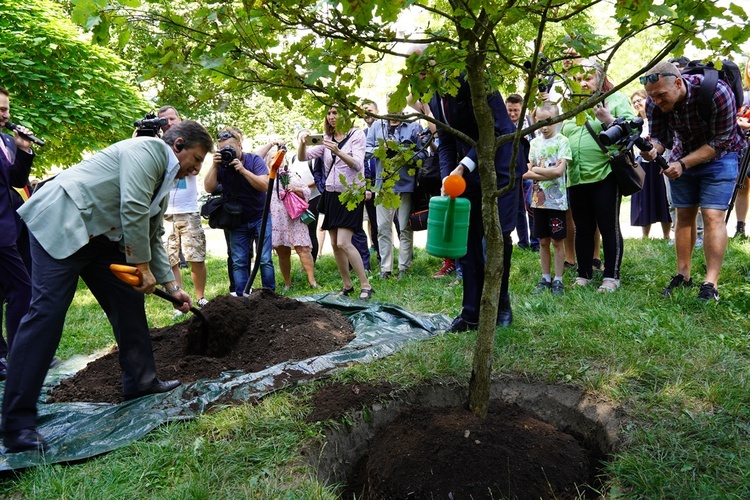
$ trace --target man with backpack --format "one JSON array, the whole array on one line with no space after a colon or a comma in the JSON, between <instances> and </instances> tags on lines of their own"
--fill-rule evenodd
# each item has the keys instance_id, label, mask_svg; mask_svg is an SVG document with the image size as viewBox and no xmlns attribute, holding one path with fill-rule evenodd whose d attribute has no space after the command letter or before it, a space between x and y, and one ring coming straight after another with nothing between
<instances>
[{"instance_id":1,"label":"man with backpack","mask_svg":"<svg viewBox=\"0 0 750 500\"><path fill-rule=\"evenodd\" d=\"M668 166L663 172L670 180L673 202L678 211L675 232L675 244L677 255L677 273L662 294L669 297L675 288L692 286L691 259L696 236L695 220L698 209L702 210L704 223L704 251L706 262L706 276L700 287L698 299L707 301L719 299L717 284L727 244L727 233L724 216L731 198L738 168L738 155L744 140L736 124L737 101L730 80L725 73L702 65L694 65L695 72L688 67L683 74L671 62L663 62L656 65L640 80L649 96L646 107L653 147L650 151L640 151L644 160L653 161L667 149L671 149Z\"/></svg>"}]
</instances>

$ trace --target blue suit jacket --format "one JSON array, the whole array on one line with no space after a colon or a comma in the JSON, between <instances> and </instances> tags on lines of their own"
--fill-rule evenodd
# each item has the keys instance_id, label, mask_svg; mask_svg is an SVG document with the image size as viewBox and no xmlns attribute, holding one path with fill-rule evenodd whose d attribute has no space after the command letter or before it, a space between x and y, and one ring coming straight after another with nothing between
<instances>
[{"instance_id":1,"label":"blue suit jacket","mask_svg":"<svg viewBox=\"0 0 750 500\"><path fill-rule=\"evenodd\" d=\"M476 141L479 136L478 124L476 122L468 83L461 76L461 84L456 96L446 96L434 95L429 105L435 118L462 132ZM438 128L439 147L438 151L442 178L446 177L460 162L466 156L477 162L477 150L446 130ZM515 132L516 128L510 119L502 97L499 92L493 92L487 98L494 117L495 137ZM509 184L510 161L512 154L512 143L508 142L498 148L495 158L495 170L497 178L497 189ZM504 231L512 230L515 226L515 215L517 207L509 197L500 197L499 204L502 226ZM467 184L465 197L478 197L481 192L478 164L474 171L463 174ZM525 160L528 156L528 141L523 137L515 168L517 184L521 182L521 177L527 168Z\"/></svg>"},{"instance_id":2,"label":"blue suit jacket","mask_svg":"<svg viewBox=\"0 0 750 500\"><path fill-rule=\"evenodd\" d=\"M13 137L6 134L0 134L0 138L10 153L12 162L8 161L4 154L0 151L0 246L11 246L15 244L18 230L18 221L15 206L11 192L13 187L24 187L27 183L34 156L33 152L30 154L23 151L17 150Z\"/></svg>"}]
</instances>

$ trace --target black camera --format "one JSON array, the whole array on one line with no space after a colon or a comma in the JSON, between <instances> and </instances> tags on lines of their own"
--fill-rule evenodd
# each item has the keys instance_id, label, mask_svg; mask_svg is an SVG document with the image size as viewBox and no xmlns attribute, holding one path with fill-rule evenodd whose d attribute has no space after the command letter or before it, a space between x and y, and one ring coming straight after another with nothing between
<instances>
[{"instance_id":1,"label":"black camera","mask_svg":"<svg viewBox=\"0 0 750 500\"><path fill-rule=\"evenodd\" d=\"M650 151L653 147L650 141L640 136L644 121L641 117L637 117L629 121L621 117L616 119L608 128L599 134L599 140L606 146L616 145L620 146L624 146L623 150L631 150L635 145L642 151ZM665 159L659 154L655 161L661 169L667 169L668 165Z\"/></svg>"},{"instance_id":2,"label":"black camera","mask_svg":"<svg viewBox=\"0 0 750 500\"><path fill-rule=\"evenodd\" d=\"M144 118L133 123L136 128L136 136L146 136L153 137L157 136L162 126L168 125L168 119L163 117L158 117L152 113L147 113Z\"/></svg>"},{"instance_id":3,"label":"black camera","mask_svg":"<svg viewBox=\"0 0 750 500\"><path fill-rule=\"evenodd\" d=\"M233 160L237 158L237 154L234 148L228 145L220 149L218 152L221 156L221 167L227 167Z\"/></svg>"},{"instance_id":4,"label":"black camera","mask_svg":"<svg viewBox=\"0 0 750 500\"><path fill-rule=\"evenodd\" d=\"M606 146L629 142L634 133L639 137L644 123L643 119L639 117L634 118L629 121L621 117L614 120L610 126L599 134L600 141Z\"/></svg>"}]
</instances>

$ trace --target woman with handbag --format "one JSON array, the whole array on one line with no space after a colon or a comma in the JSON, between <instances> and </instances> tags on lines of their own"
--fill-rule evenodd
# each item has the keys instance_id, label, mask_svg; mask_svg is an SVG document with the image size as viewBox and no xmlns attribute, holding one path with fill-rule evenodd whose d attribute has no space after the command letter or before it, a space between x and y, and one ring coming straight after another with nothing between
<instances>
[{"instance_id":1,"label":"woman with handbag","mask_svg":"<svg viewBox=\"0 0 750 500\"><path fill-rule=\"evenodd\" d=\"M343 133L337 106L331 106L327 113L324 122L323 144L307 147L308 134L304 132L299 135L298 158L302 161L322 157L325 176L325 191L321 192L320 212L325 214L322 229L329 231L334 255L343 283L340 295L348 296L354 292L349 269L350 265L359 279L361 288L359 300L369 300L374 292L369 282L361 256L352 242L354 232L361 229L363 220L364 202L360 202L352 211L339 200L339 195L347 189L340 177L345 179L346 185L364 186L364 163L366 140L364 132L356 127Z\"/></svg>"},{"instance_id":2,"label":"woman with handbag","mask_svg":"<svg viewBox=\"0 0 750 500\"><path fill-rule=\"evenodd\" d=\"M593 253L595 245L595 233L598 226L602 236L604 255L603 281L598 292L614 292L620 287L620 270L623 254L623 239L619 222L622 194L616 178L610 167L610 157L601 149L598 134L613 123L616 118L633 119L635 115L628 97L620 92L615 92L594 108L595 119L588 119L584 125L578 126L574 118L563 123L561 133L569 139L573 159L568 165L569 200L575 226L575 248L578 261L578 276L573 286L583 287L588 285L593 276ZM615 87L604 73L601 65L592 61L582 61L575 78L580 81L581 91L585 93L607 92Z\"/></svg>"},{"instance_id":3,"label":"woman with handbag","mask_svg":"<svg viewBox=\"0 0 750 500\"><path fill-rule=\"evenodd\" d=\"M272 245L278 257L280 271L284 280L284 290L288 292L292 288L291 271L291 251L293 247L306 273L311 288L318 288L314 274L314 263L311 252L312 246L307 225L301 220L300 216L308 206L307 201L310 195L310 188L306 186L298 175L290 171L288 165L284 164L278 170L278 181L271 197L270 211L272 219Z\"/></svg>"}]
</instances>

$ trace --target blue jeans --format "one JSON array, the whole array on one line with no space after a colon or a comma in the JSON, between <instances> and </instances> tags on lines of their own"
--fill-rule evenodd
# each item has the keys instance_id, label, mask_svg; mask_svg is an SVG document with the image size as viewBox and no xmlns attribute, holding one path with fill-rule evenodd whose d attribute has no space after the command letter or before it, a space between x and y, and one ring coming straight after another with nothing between
<instances>
[{"instance_id":1,"label":"blue jeans","mask_svg":"<svg viewBox=\"0 0 750 500\"><path fill-rule=\"evenodd\" d=\"M248 281L250 268L249 257L251 246L258 242L262 219L242 224L239 228L231 230L230 242L232 261L232 267L235 285L235 291L239 297L243 294ZM275 276L272 258L272 229L271 218L268 216L260 258L260 270L262 287L275 290Z\"/></svg>"},{"instance_id":2,"label":"blue jeans","mask_svg":"<svg viewBox=\"0 0 750 500\"><path fill-rule=\"evenodd\" d=\"M672 199L674 206L680 208L698 207L708 209L727 210L732 196L737 175L738 165L738 155L735 151L718 158L687 170L677 180L670 180Z\"/></svg>"}]
</instances>

